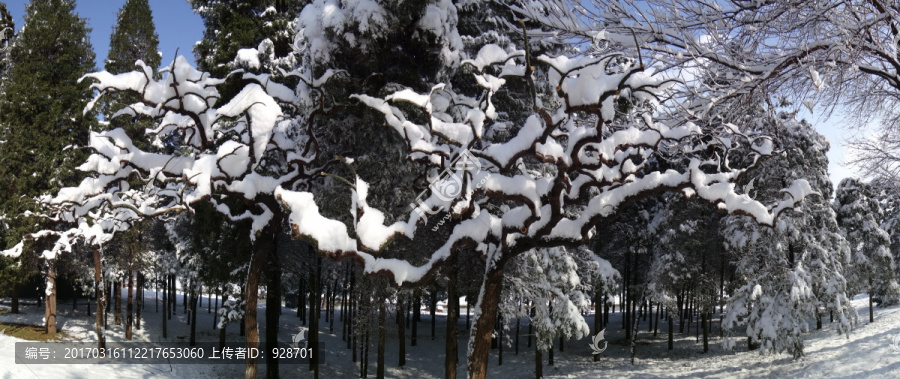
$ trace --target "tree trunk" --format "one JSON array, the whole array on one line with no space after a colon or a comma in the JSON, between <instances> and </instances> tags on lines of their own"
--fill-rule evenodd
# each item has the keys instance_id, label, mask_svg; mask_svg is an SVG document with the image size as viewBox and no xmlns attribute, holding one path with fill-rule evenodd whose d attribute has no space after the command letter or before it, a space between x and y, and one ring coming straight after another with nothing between
<instances>
[{"instance_id":1,"label":"tree trunk","mask_svg":"<svg viewBox=\"0 0 900 379\"><path fill-rule=\"evenodd\" d=\"M432 292L431 297L430 311L431 321L431 340L434 340L436 335L436 309L438 300L437 287L435 286Z\"/></svg>"},{"instance_id":2,"label":"tree trunk","mask_svg":"<svg viewBox=\"0 0 900 379\"><path fill-rule=\"evenodd\" d=\"M673 336L674 328L674 322L673 317L670 311L668 310L667 309L668 327L668 350L673 350L674 346L674 340Z\"/></svg>"},{"instance_id":3,"label":"tree trunk","mask_svg":"<svg viewBox=\"0 0 900 379\"><path fill-rule=\"evenodd\" d=\"M353 324L355 307L355 293L356 289L355 284L355 272L353 266L350 266L350 281L348 295L348 313L345 318L345 322L347 325L347 348L352 350L352 361L356 363L356 351L353 343L355 340Z\"/></svg>"},{"instance_id":4,"label":"tree trunk","mask_svg":"<svg viewBox=\"0 0 900 379\"><path fill-rule=\"evenodd\" d=\"M542 353L539 348L537 343L535 343L535 379L539 379L543 378L543 370Z\"/></svg>"},{"instance_id":5,"label":"tree trunk","mask_svg":"<svg viewBox=\"0 0 900 379\"><path fill-rule=\"evenodd\" d=\"M19 284L13 284L12 286L11 301L11 313L16 314L20 313L19 306Z\"/></svg>"},{"instance_id":6,"label":"tree trunk","mask_svg":"<svg viewBox=\"0 0 900 379\"><path fill-rule=\"evenodd\" d=\"M105 297L104 306L105 306L104 319L103 321L105 329L108 329L108 320L111 308L113 293L112 294L113 283L107 280L104 291L104 299Z\"/></svg>"},{"instance_id":7,"label":"tree trunk","mask_svg":"<svg viewBox=\"0 0 900 379\"><path fill-rule=\"evenodd\" d=\"M126 316L125 322L126 324L126 339L131 341L132 337L133 316L134 304L134 298L133 293L134 289L133 276L133 270L128 270L127 273L128 276L127 281L127 293Z\"/></svg>"},{"instance_id":8,"label":"tree trunk","mask_svg":"<svg viewBox=\"0 0 900 379\"><path fill-rule=\"evenodd\" d=\"M532 342L533 328L533 323L535 315L536 309L535 309L533 301L532 301L530 305L529 322L528 334L527 343L527 347L531 347Z\"/></svg>"},{"instance_id":9,"label":"tree trunk","mask_svg":"<svg viewBox=\"0 0 900 379\"><path fill-rule=\"evenodd\" d=\"M52 260L48 260L47 286L49 287L45 290L46 297L45 311L46 329L47 334L52 336L56 334L57 330L57 306L56 297L57 293L56 282L56 262Z\"/></svg>"},{"instance_id":10,"label":"tree trunk","mask_svg":"<svg viewBox=\"0 0 900 379\"><path fill-rule=\"evenodd\" d=\"M259 334L257 318L259 284L262 271L266 264L269 252L273 247L277 229L281 227L281 221L280 212L276 211L276 215L263 229L261 236L254 244L246 283L244 325L247 349L259 349ZM245 379L255 379L257 372L257 357L248 354L246 358ZM280 208L274 207L268 207L274 210Z\"/></svg>"},{"instance_id":11,"label":"tree trunk","mask_svg":"<svg viewBox=\"0 0 900 379\"><path fill-rule=\"evenodd\" d=\"M122 282L120 280L115 282L114 287L115 304L114 325L121 325L122 323L121 315L122 311L121 296Z\"/></svg>"},{"instance_id":12,"label":"tree trunk","mask_svg":"<svg viewBox=\"0 0 900 379\"><path fill-rule=\"evenodd\" d=\"M379 379L384 379L385 375L385 354L386 332L386 312L385 299L381 298L379 301L379 322L378 339L377 356L376 377Z\"/></svg>"},{"instance_id":13,"label":"tree trunk","mask_svg":"<svg viewBox=\"0 0 900 379\"><path fill-rule=\"evenodd\" d=\"M458 268L456 256L453 256L448 263L448 283L447 292L448 290L447 315L445 361L445 379L455 379L457 376L458 354L458 336L459 296L457 292L457 280Z\"/></svg>"},{"instance_id":14,"label":"tree trunk","mask_svg":"<svg viewBox=\"0 0 900 379\"><path fill-rule=\"evenodd\" d=\"M701 322L703 323L703 341L704 353L709 352L709 345L708 341L709 337L708 316L708 312L704 310L702 314Z\"/></svg>"},{"instance_id":15,"label":"tree trunk","mask_svg":"<svg viewBox=\"0 0 900 379\"><path fill-rule=\"evenodd\" d=\"M104 318L104 305L105 301L103 291L101 290L104 286L102 279L101 263L100 252L98 246L92 246L94 263L95 285L95 291L97 298L96 323L95 327L97 336L98 345L98 349L105 349L105 338L102 327L102 321Z\"/></svg>"},{"instance_id":16,"label":"tree trunk","mask_svg":"<svg viewBox=\"0 0 900 379\"><path fill-rule=\"evenodd\" d=\"M398 309L397 328L399 348L398 367L404 367L406 363L406 343L404 321L404 316L406 312L404 305L404 300L398 294Z\"/></svg>"},{"instance_id":17,"label":"tree trunk","mask_svg":"<svg viewBox=\"0 0 900 379\"><path fill-rule=\"evenodd\" d=\"M138 273L136 278L137 282L137 290L136 288L137 295L137 299L135 317L135 324L134 326L136 330L141 330L141 315L143 306L144 292L144 277L142 273Z\"/></svg>"},{"instance_id":18,"label":"tree trunk","mask_svg":"<svg viewBox=\"0 0 900 379\"><path fill-rule=\"evenodd\" d=\"M869 317L870 323L874 322L873 303L873 289L872 280L873 279L869 278L869 289L868 293L869 303Z\"/></svg>"},{"instance_id":19,"label":"tree trunk","mask_svg":"<svg viewBox=\"0 0 900 379\"><path fill-rule=\"evenodd\" d=\"M303 281L307 278L301 277L297 284L297 315L303 323L303 325L306 325L306 321L303 317L306 312L306 297L304 294Z\"/></svg>"},{"instance_id":20,"label":"tree trunk","mask_svg":"<svg viewBox=\"0 0 900 379\"><path fill-rule=\"evenodd\" d=\"M498 314L498 332L499 336L497 340L498 340L498 366L502 366L503 360L503 335L502 314Z\"/></svg>"},{"instance_id":21,"label":"tree trunk","mask_svg":"<svg viewBox=\"0 0 900 379\"><path fill-rule=\"evenodd\" d=\"M514 349L515 355L518 355L519 351L520 330L520 318L516 316L516 329L515 334Z\"/></svg>"},{"instance_id":22,"label":"tree trunk","mask_svg":"<svg viewBox=\"0 0 900 379\"><path fill-rule=\"evenodd\" d=\"M468 371L470 379L485 379L489 357L491 336L494 324L498 311L502 285L503 273L502 267L495 267L490 269L485 273L481 291L481 294L473 330L470 337L471 341L471 347L468 359Z\"/></svg>"},{"instance_id":23,"label":"tree trunk","mask_svg":"<svg viewBox=\"0 0 900 379\"><path fill-rule=\"evenodd\" d=\"M268 257L267 278L266 310L265 314L266 320L265 331L266 329L266 351L270 352L277 347L281 309L281 278L282 272L280 268L280 263L277 254L277 240L274 241L272 250ZM266 377L270 379L275 379L279 377L279 366L277 357L271 353L265 355L267 371Z\"/></svg>"},{"instance_id":24,"label":"tree trunk","mask_svg":"<svg viewBox=\"0 0 900 379\"><path fill-rule=\"evenodd\" d=\"M554 364L554 355L552 343L552 338L549 340L551 341L550 345L547 350L548 354L548 364L549 366L553 366Z\"/></svg>"},{"instance_id":25,"label":"tree trunk","mask_svg":"<svg viewBox=\"0 0 900 379\"><path fill-rule=\"evenodd\" d=\"M337 285L338 281L334 280L332 284L332 288L330 302L330 314L331 312L329 323L329 333L333 335L334 333L335 310L337 302L336 303L337 295Z\"/></svg>"},{"instance_id":26,"label":"tree trunk","mask_svg":"<svg viewBox=\"0 0 900 379\"><path fill-rule=\"evenodd\" d=\"M414 290L414 295L412 315L411 346L417 346L417 329L418 319L417 315L419 314L420 306L420 295L418 290Z\"/></svg>"},{"instance_id":27,"label":"tree trunk","mask_svg":"<svg viewBox=\"0 0 900 379\"><path fill-rule=\"evenodd\" d=\"M186 325L192 325L192 317L191 313L193 310L192 306L196 296L196 292L193 288L196 283L194 279L189 279L184 287L188 287L183 291L183 313L187 314L186 321Z\"/></svg>"},{"instance_id":28,"label":"tree trunk","mask_svg":"<svg viewBox=\"0 0 900 379\"><path fill-rule=\"evenodd\" d=\"M162 336L164 339L167 338L167 320L169 316L169 280L168 275L164 275L162 294L163 311L162 316Z\"/></svg>"},{"instance_id":29,"label":"tree trunk","mask_svg":"<svg viewBox=\"0 0 900 379\"><path fill-rule=\"evenodd\" d=\"M655 320L653 330L653 336L657 338L658 332L658 327L660 316L661 308L661 304L657 303Z\"/></svg>"},{"instance_id":30,"label":"tree trunk","mask_svg":"<svg viewBox=\"0 0 900 379\"><path fill-rule=\"evenodd\" d=\"M190 325L190 329L189 346L196 346L196 335L197 323L198 303L199 299L202 294L201 289L196 290L191 290L190 294L189 305L189 311L188 316L191 320Z\"/></svg>"},{"instance_id":31,"label":"tree trunk","mask_svg":"<svg viewBox=\"0 0 900 379\"><path fill-rule=\"evenodd\" d=\"M313 373L314 378L318 378L319 374L318 359L319 349L318 351L319 337L319 326L321 305L322 281L322 256L316 256L316 266L310 299L311 300L309 314L310 323L309 342L315 350L310 361L310 369Z\"/></svg>"},{"instance_id":32,"label":"tree trunk","mask_svg":"<svg viewBox=\"0 0 900 379\"><path fill-rule=\"evenodd\" d=\"M221 328L219 328L219 346L220 350L223 350L225 346L226 331L227 323L227 319L223 319L221 322ZM227 294L224 289L224 285L223 284L222 295L221 300L223 307L227 300Z\"/></svg>"},{"instance_id":33,"label":"tree trunk","mask_svg":"<svg viewBox=\"0 0 900 379\"><path fill-rule=\"evenodd\" d=\"M594 326L594 330L593 332L596 336L602 329L602 293L595 290L594 297L594 307L595 311ZM593 354L593 361L596 362L600 361L601 356L598 354Z\"/></svg>"},{"instance_id":34,"label":"tree trunk","mask_svg":"<svg viewBox=\"0 0 900 379\"><path fill-rule=\"evenodd\" d=\"M816 309L816 328L817 330L821 330L822 328L822 316L817 304Z\"/></svg>"}]
</instances>

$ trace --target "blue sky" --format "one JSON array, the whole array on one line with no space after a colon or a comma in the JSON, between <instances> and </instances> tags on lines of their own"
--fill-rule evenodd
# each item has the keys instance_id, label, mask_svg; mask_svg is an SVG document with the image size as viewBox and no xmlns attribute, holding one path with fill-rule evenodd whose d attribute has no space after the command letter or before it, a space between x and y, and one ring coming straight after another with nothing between
<instances>
[{"instance_id":1,"label":"blue sky","mask_svg":"<svg viewBox=\"0 0 900 379\"><path fill-rule=\"evenodd\" d=\"M192 49L195 43L202 38L203 24L199 15L194 14L186 0L149 0L157 33L160 39L159 48L163 55L162 66L168 65L174 57L177 49L179 55L184 55L190 62L194 63L194 57ZM87 20L88 26L92 28L90 40L96 53L96 66L102 69L109 47L109 41L118 11L124 4L126 0L76 0L76 9L78 14ZM16 29L21 29L24 24L24 10L27 0L7 0L6 4L15 21Z\"/></svg>"}]
</instances>

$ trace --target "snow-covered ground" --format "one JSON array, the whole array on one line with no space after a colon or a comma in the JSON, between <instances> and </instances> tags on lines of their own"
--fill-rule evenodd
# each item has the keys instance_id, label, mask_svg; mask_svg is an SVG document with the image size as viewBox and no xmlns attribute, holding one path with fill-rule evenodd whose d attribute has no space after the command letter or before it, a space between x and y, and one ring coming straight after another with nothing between
<instances>
[{"instance_id":1,"label":"snow-covered ground","mask_svg":"<svg viewBox=\"0 0 900 379\"><path fill-rule=\"evenodd\" d=\"M647 323L642 323L637 342L636 365L630 365L630 349L625 343L619 315L614 313L606 333L608 348L599 362L593 362L588 339L565 342L565 352L554 351L555 365L549 366L544 353L544 373L546 377L580 378L585 377L719 377L723 378L766 377L780 378L811 377L900 378L900 306L876 309L875 323L869 324L865 297L860 297L853 302L860 314L859 326L848 337L836 335L825 318L823 330L810 332L806 339L806 356L798 361L787 355L763 355L746 349L746 343L739 343L735 352L723 351L716 326L713 330L709 353L702 353L702 344L697 342L695 325L684 335L676 334L676 349L670 352L666 348L666 323L661 323L657 338L647 331ZM162 364L142 365L109 364L103 365L36 365L16 364L14 360L14 343L21 340L0 334L0 378L222 378L243 377L243 364L191 365ZM398 350L395 326L390 316L386 356L387 377L414 378L443 377L444 345L444 315L438 315L436 339L432 340L428 313L424 312L419 328L418 346L410 346L407 333L407 366L397 367ZM335 321L335 335L330 335L323 317L322 330L323 345L321 376L325 378L359 377L359 365L351 363L351 352L341 338L341 321ZM534 378L534 348L526 348L527 325L522 323L519 352L516 356L512 346L504 347L502 367L498 365L498 351L493 349L489 370L489 378ZM82 304L78 311L72 311L71 303L59 303L61 328L73 341L95 341L92 317L87 317ZM143 329L134 331L134 341L161 341L161 314L156 312L153 292L147 291ZM1 322L40 324L44 310L27 305L21 314L0 314ZM293 334L302 329L294 309L283 308L280 341L289 342ZM167 341L185 341L190 330L179 304L179 312L168 324L169 332ZM207 313L205 301L198 318L198 341L217 341L217 333L213 328L212 315ZM465 311L460 319L460 376L465 372L465 351L468 335L465 331ZM281 366L281 377L310 377L308 366ZM114 326L111 317L107 337L109 341L124 341L124 326ZM228 341L241 341L236 325L229 325ZM370 349L369 376L375 373L375 346ZM264 321L265 303L260 306L259 320ZM265 373L264 365L260 365L260 378ZM592 315L587 322L592 325Z\"/></svg>"}]
</instances>

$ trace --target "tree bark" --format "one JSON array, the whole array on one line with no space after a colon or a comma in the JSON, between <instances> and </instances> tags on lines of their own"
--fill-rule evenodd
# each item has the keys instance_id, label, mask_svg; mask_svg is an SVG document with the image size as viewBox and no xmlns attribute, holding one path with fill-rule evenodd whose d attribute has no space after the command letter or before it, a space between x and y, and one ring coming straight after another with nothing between
<instances>
[{"instance_id":1,"label":"tree bark","mask_svg":"<svg viewBox=\"0 0 900 379\"><path fill-rule=\"evenodd\" d=\"M485 379L490 350L491 335L498 311L502 285L503 273L502 267L495 267L488 270L485 274L481 290L482 294L476 313L475 325L471 333L471 348L468 359L468 371L470 379Z\"/></svg>"},{"instance_id":2,"label":"tree bark","mask_svg":"<svg viewBox=\"0 0 900 379\"><path fill-rule=\"evenodd\" d=\"M273 248L268 260L267 277L266 312L266 351L270 352L277 347L281 308L281 277L282 273L277 254L277 240L273 237ZM275 379L279 377L279 369L278 360L275 354L265 354L267 371L266 377L270 379Z\"/></svg>"},{"instance_id":3,"label":"tree bark","mask_svg":"<svg viewBox=\"0 0 900 379\"><path fill-rule=\"evenodd\" d=\"M873 279L869 278L869 289L868 293L869 303L869 317L870 323L874 322L873 303L873 287L872 280Z\"/></svg>"},{"instance_id":4,"label":"tree bark","mask_svg":"<svg viewBox=\"0 0 900 379\"><path fill-rule=\"evenodd\" d=\"M164 339L167 338L167 321L169 314L169 280L168 275L164 275L162 294L163 298L162 299L163 306L162 319L162 336Z\"/></svg>"},{"instance_id":5,"label":"tree bark","mask_svg":"<svg viewBox=\"0 0 900 379\"><path fill-rule=\"evenodd\" d=\"M319 335L319 325L321 308L322 278L322 256L316 257L316 269L310 299L310 304L309 317L310 321L309 336L309 342L315 350L310 361L310 369L313 373L314 378L318 378L319 374L318 359L319 349L318 351Z\"/></svg>"},{"instance_id":6,"label":"tree bark","mask_svg":"<svg viewBox=\"0 0 900 379\"><path fill-rule=\"evenodd\" d=\"M437 292L438 292L437 286L435 286L431 294L430 310L431 322L431 340L434 340L436 335L436 309L438 300L438 296Z\"/></svg>"},{"instance_id":7,"label":"tree bark","mask_svg":"<svg viewBox=\"0 0 900 379\"><path fill-rule=\"evenodd\" d=\"M52 336L56 334L57 330L57 308L56 297L57 293L56 282L56 262L52 260L48 260L47 286L49 287L45 293L47 297L45 307L46 333Z\"/></svg>"},{"instance_id":8,"label":"tree bark","mask_svg":"<svg viewBox=\"0 0 900 379\"><path fill-rule=\"evenodd\" d=\"M134 326L136 330L141 330L141 314L143 306L144 292L144 277L141 273L137 273L136 279L137 283L136 289L137 297L135 316L135 321Z\"/></svg>"},{"instance_id":9,"label":"tree bark","mask_svg":"<svg viewBox=\"0 0 900 379\"><path fill-rule=\"evenodd\" d=\"M709 340L708 312L704 310L702 314L701 322L703 323L703 341L704 353L709 352L709 343L708 338Z\"/></svg>"},{"instance_id":10,"label":"tree bark","mask_svg":"<svg viewBox=\"0 0 900 379\"><path fill-rule=\"evenodd\" d=\"M277 229L281 227L281 218L280 209L278 205L268 207L276 212L273 218L263 229L261 236L254 244L246 284L244 327L247 349L259 349L259 334L257 318L259 284L262 271L266 264L269 251L273 249L275 236L277 235ZM257 372L257 358L248 354L246 359L245 378L250 379L255 379ZM311 330L310 334L315 333Z\"/></svg>"},{"instance_id":11,"label":"tree bark","mask_svg":"<svg viewBox=\"0 0 900 379\"><path fill-rule=\"evenodd\" d=\"M198 303L199 299L202 294L201 290L199 289L197 290L191 290L190 292L189 305L188 303L189 311L188 316L190 320L190 329L189 346L196 346L196 336L197 322L196 322L198 310Z\"/></svg>"},{"instance_id":12,"label":"tree bark","mask_svg":"<svg viewBox=\"0 0 900 379\"><path fill-rule=\"evenodd\" d=\"M122 282L120 280L115 282L114 287L115 304L114 325L121 325L122 323L121 315L122 311L121 292Z\"/></svg>"},{"instance_id":13,"label":"tree bark","mask_svg":"<svg viewBox=\"0 0 900 379\"><path fill-rule=\"evenodd\" d=\"M13 284L12 286L11 301L11 313L16 314L20 313L19 306L19 284Z\"/></svg>"},{"instance_id":14,"label":"tree bark","mask_svg":"<svg viewBox=\"0 0 900 379\"><path fill-rule=\"evenodd\" d=\"M103 291L101 290L104 286L102 279L101 263L100 252L98 246L92 246L94 263L95 285L95 291L97 298L96 323L95 327L97 336L98 345L98 349L105 349L105 338L102 326L102 321L104 318L104 306L105 300Z\"/></svg>"},{"instance_id":15,"label":"tree bark","mask_svg":"<svg viewBox=\"0 0 900 379\"><path fill-rule=\"evenodd\" d=\"M594 326L594 335L597 335L602 329L602 292L595 289L594 298L594 307L595 311ZM593 354L593 361L596 362L600 361L600 354Z\"/></svg>"},{"instance_id":16,"label":"tree bark","mask_svg":"<svg viewBox=\"0 0 900 379\"><path fill-rule=\"evenodd\" d=\"M405 315L404 299L402 299L398 294L398 309L397 328L399 347L399 351L398 366L401 367L405 366L406 362L406 340L404 323L404 319L403 315Z\"/></svg>"},{"instance_id":17,"label":"tree bark","mask_svg":"<svg viewBox=\"0 0 900 379\"><path fill-rule=\"evenodd\" d=\"M126 324L126 339L131 341L133 330L132 332L133 321L134 299L133 292L134 288L133 277L133 270L128 270L127 273L128 276L127 281L127 293L126 316L125 322Z\"/></svg>"},{"instance_id":18,"label":"tree bark","mask_svg":"<svg viewBox=\"0 0 900 379\"><path fill-rule=\"evenodd\" d=\"M417 330L418 319L417 315L419 314L420 306L420 296L418 290L415 290L413 296L414 296L412 314L411 346L417 346L417 339L418 335Z\"/></svg>"},{"instance_id":19,"label":"tree bark","mask_svg":"<svg viewBox=\"0 0 900 379\"><path fill-rule=\"evenodd\" d=\"M219 328L219 346L220 350L224 349L225 345L226 331L227 323L227 319L223 319L221 323L221 328ZM223 287L222 294L222 303L223 307L227 300L227 295Z\"/></svg>"},{"instance_id":20,"label":"tree bark","mask_svg":"<svg viewBox=\"0 0 900 379\"><path fill-rule=\"evenodd\" d=\"M380 297L379 302L379 324L378 337L377 358L376 377L379 379L384 379L385 375L385 354L386 332L386 312L385 299Z\"/></svg>"}]
</instances>

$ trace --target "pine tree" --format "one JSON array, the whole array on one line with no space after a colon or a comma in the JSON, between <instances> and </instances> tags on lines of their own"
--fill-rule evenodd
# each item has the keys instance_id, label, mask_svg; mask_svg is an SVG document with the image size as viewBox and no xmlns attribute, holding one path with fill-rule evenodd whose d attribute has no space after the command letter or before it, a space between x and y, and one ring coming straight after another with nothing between
<instances>
[{"instance_id":1,"label":"pine tree","mask_svg":"<svg viewBox=\"0 0 900 379\"><path fill-rule=\"evenodd\" d=\"M194 47L194 51L198 69L210 73L213 77L224 78L233 70L239 68L234 63L238 50L245 48L256 48L267 39L271 42L273 57L285 57L292 51L293 33L291 21L297 16L307 1L299 0L252 0L230 1L208 0L188 0L192 7L203 19L205 28L202 40ZM219 87L221 95L220 104L224 104L240 91L246 83L240 76L229 77L225 85ZM242 67L246 69L257 70L260 68Z\"/></svg>"},{"instance_id":2,"label":"pine tree","mask_svg":"<svg viewBox=\"0 0 900 379\"><path fill-rule=\"evenodd\" d=\"M896 288L893 258L890 252L890 235L880 227L884 214L871 186L855 178L847 178L841 181L836 192L834 207L837 214L837 220L845 237L850 244L851 254L850 263L845 271L848 281L849 293L853 294L865 291L869 293L869 321L874 322L873 307L873 299L876 295L880 299L886 296L895 296L895 293L874 293L876 285L886 292Z\"/></svg>"},{"instance_id":3,"label":"pine tree","mask_svg":"<svg viewBox=\"0 0 900 379\"><path fill-rule=\"evenodd\" d=\"M23 213L35 209L34 198L45 193L54 192L78 177L74 166L86 156L83 149L76 147L86 145L89 127L93 119L92 113L82 114L90 95L87 83L78 83L78 79L94 67L94 57L85 21L76 14L74 0L35 0L26 6L25 25L9 51L10 70L0 105L0 124L3 128L3 144L0 153L0 177L4 178L3 196L0 200L0 206L10 228L5 236L8 241L19 241L23 235L23 227L30 224ZM48 331L55 334L55 313L47 321ZM52 284L54 268L52 264L48 268L48 283ZM48 307L56 305L52 294L47 301Z\"/></svg>"},{"instance_id":4,"label":"pine tree","mask_svg":"<svg viewBox=\"0 0 900 379\"><path fill-rule=\"evenodd\" d=\"M773 228L760 226L743 216L728 216L724 223L725 247L740 258L735 263L738 282L727 302L727 310L723 320L723 328L728 332L745 323L747 331L738 334L749 336L751 345L759 344L764 352L788 352L797 357L804 355L802 333L809 331L808 319L819 319L822 306L835 315L838 333L848 332L855 315L847 295L847 282L843 275L848 249L847 241L841 236L834 211L830 205L832 186L827 171L829 142L804 120L797 121L791 113L772 114L758 108L757 113L747 115L748 124L756 120L755 128L775 137L776 147L781 153L771 158L769 163L744 178L743 189L750 196L763 201L784 195L776 189L784 183L800 177L806 178L819 195L809 197L798 207L781 215ZM726 338L725 348L733 347L734 339Z\"/></svg>"},{"instance_id":5,"label":"pine tree","mask_svg":"<svg viewBox=\"0 0 900 379\"><path fill-rule=\"evenodd\" d=\"M25 26L20 33L10 51L11 66L5 94L0 102L0 119L4 128L6 142L0 152L0 175L5 178L4 197L1 204L3 211L9 218L12 229L23 212L29 208L30 198L47 192L54 191L73 179L74 165L85 157L79 149L62 149L70 145L84 146L87 141L87 132L92 119L91 115L81 115L90 94L87 83L77 83L79 78L93 68L94 53L88 39L88 30L84 20L74 13L74 2L66 0L35 0L26 7ZM11 229L10 240L18 241L22 235Z\"/></svg>"},{"instance_id":6,"label":"pine tree","mask_svg":"<svg viewBox=\"0 0 900 379\"><path fill-rule=\"evenodd\" d=\"M118 74L134 70L136 61L141 60L149 67L155 70L160 64L161 57L158 51L158 39L150 7L147 0L128 0L119 11L116 24L110 37L110 49L105 64L105 69L111 73ZM111 94L108 98L106 106L110 108L104 113L111 114L140 100L135 94L123 92ZM143 129L150 126L150 122L132 122L125 117L117 117L110 120L110 128L123 127L129 131L129 135L140 136ZM139 146L146 149L146 144Z\"/></svg>"},{"instance_id":7,"label":"pine tree","mask_svg":"<svg viewBox=\"0 0 900 379\"><path fill-rule=\"evenodd\" d=\"M11 42L15 35L15 27L13 17L8 11L4 3L0 3L0 80L0 93L2 93L2 89L8 75L9 62L8 58L9 48L11 46Z\"/></svg>"}]
</instances>

